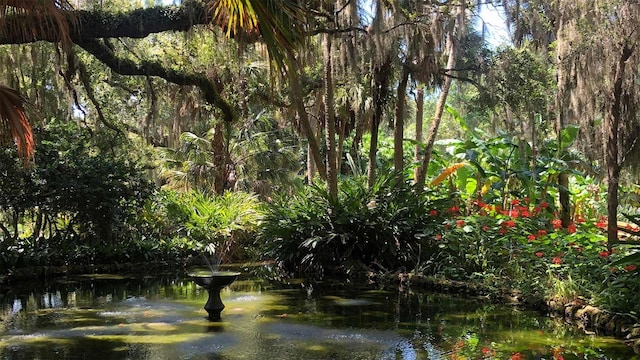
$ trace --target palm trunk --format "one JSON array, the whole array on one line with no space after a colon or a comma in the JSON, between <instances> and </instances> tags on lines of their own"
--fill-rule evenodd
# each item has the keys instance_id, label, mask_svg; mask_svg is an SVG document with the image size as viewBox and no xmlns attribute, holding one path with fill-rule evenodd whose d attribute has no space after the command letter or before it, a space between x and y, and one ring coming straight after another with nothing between
<instances>
[{"instance_id":1,"label":"palm trunk","mask_svg":"<svg viewBox=\"0 0 640 360\"><path fill-rule=\"evenodd\" d=\"M424 85L420 84L417 90L416 101L416 108L415 131L415 139L416 143L414 151L414 162L417 163L420 161L420 153L422 149L421 143L423 138L422 136L423 126L424 104ZM414 170L414 183L416 183L419 176L421 170L421 166L417 166Z\"/></svg>"},{"instance_id":2,"label":"palm trunk","mask_svg":"<svg viewBox=\"0 0 640 360\"><path fill-rule=\"evenodd\" d=\"M308 143L309 148L317 169L320 174L321 178L326 179L326 170L318 144L316 137L310 123L304 104L302 91L298 74L300 69L298 63L292 50L287 50L287 64L288 68L286 72L289 82L292 101L297 111L299 118L299 120Z\"/></svg>"},{"instance_id":3,"label":"palm trunk","mask_svg":"<svg viewBox=\"0 0 640 360\"><path fill-rule=\"evenodd\" d=\"M324 86L325 122L326 159L326 172L327 184L330 197L335 200L338 194L337 183L336 160L336 142L335 135L336 135L335 122L333 84L332 73L331 44L331 38L327 33L322 36L324 72L323 70Z\"/></svg>"},{"instance_id":4,"label":"palm trunk","mask_svg":"<svg viewBox=\"0 0 640 360\"><path fill-rule=\"evenodd\" d=\"M416 184L420 189L425 187L426 172L436 138L438 130L444 110L448 94L452 81L452 76L446 76L444 81L438 101L436 105L434 118L427 135L425 150L419 176L416 180ZM457 6L455 24L453 29L449 36L448 46L449 50L449 54L447 64L447 72L453 71L455 67L457 54L463 31L465 16L465 2L461 1Z\"/></svg>"},{"instance_id":5,"label":"palm trunk","mask_svg":"<svg viewBox=\"0 0 640 360\"><path fill-rule=\"evenodd\" d=\"M377 157L378 139L378 133L380 121L382 117L388 89L387 89L389 78L391 59L387 59L384 64L379 67L375 71L372 95L374 103L374 110L371 121L371 130L370 128L371 138L368 156L367 179L367 188L372 188L376 180Z\"/></svg>"},{"instance_id":6,"label":"palm trunk","mask_svg":"<svg viewBox=\"0 0 640 360\"><path fill-rule=\"evenodd\" d=\"M404 120L406 90L409 76L409 68L403 65L402 77L397 89L397 100L394 123L394 167L397 173L396 186L402 184L404 180L403 173L404 164L403 159Z\"/></svg>"},{"instance_id":7,"label":"palm trunk","mask_svg":"<svg viewBox=\"0 0 640 360\"><path fill-rule=\"evenodd\" d=\"M213 155L214 177L214 183L213 190L215 194L222 194L224 190L224 184L226 172L225 154L223 123L219 121L215 126L214 136L211 142L211 148Z\"/></svg>"},{"instance_id":8,"label":"palm trunk","mask_svg":"<svg viewBox=\"0 0 640 360\"><path fill-rule=\"evenodd\" d=\"M371 136L370 145L368 155L367 180L367 187L368 189L372 188L375 183L376 179L377 157L378 140L379 120L382 115L382 109L376 109L372 117L371 124L371 128L370 132Z\"/></svg>"}]
</instances>

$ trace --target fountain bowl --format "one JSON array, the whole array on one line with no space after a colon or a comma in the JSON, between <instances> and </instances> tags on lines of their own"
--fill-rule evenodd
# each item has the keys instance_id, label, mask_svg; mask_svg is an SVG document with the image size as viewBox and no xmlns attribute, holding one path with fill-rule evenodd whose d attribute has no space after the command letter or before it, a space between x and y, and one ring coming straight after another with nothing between
<instances>
[{"instance_id":1,"label":"fountain bowl","mask_svg":"<svg viewBox=\"0 0 640 360\"><path fill-rule=\"evenodd\" d=\"M235 281L240 274L239 272L223 271L208 271L206 272L200 272L190 273L189 276L196 284L204 288L208 291L208 299L204 307L208 314L208 319L211 321L220 321L221 317L220 314L225 307L221 299L220 294L221 290Z\"/></svg>"},{"instance_id":2,"label":"fountain bowl","mask_svg":"<svg viewBox=\"0 0 640 360\"><path fill-rule=\"evenodd\" d=\"M193 273L189 274L190 278L198 285L208 289L209 288L222 288L229 285L235 281L240 274L239 272L223 271L212 271L208 272L201 272Z\"/></svg>"}]
</instances>

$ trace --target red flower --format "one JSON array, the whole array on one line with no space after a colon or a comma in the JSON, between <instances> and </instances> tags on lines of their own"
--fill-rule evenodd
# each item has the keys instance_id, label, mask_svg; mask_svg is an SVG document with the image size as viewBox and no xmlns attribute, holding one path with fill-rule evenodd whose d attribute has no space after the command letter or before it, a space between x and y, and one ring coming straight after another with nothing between
<instances>
[{"instance_id":1,"label":"red flower","mask_svg":"<svg viewBox=\"0 0 640 360\"><path fill-rule=\"evenodd\" d=\"M438 241L442 239L442 235L440 234L438 234L435 236L435 240Z\"/></svg>"},{"instance_id":2,"label":"red flower","mask_svg":"<svg viewBox=\"0 0 640 360\"><path fill-rule=\"evenodd\" d=\"M630 265L626 265L624 268L625 271L630 272L635 271L637 268L638 267L634 264L628 264Z\"/></svg>"},{"instance_id":3,"label":"red flower","mask_svg":"<svg viewBox=\"0 0 640 360\"><path fill-rule=\"evenodd\" d=\"M527 235L529 236L527 237L530 242L534 241L537 237L535 234L529 234L531 235Z\"/></svg>"},{"instance_id":4,"label":"red flower","mask_svg":"<svg viewBox=\"0 0 640 360\"><path fill-rule=\"evenodd\" d=\"M520 203L521 202L517 199L512 199L511 201L511 205L519 205Z\"/></svg>"},{"instance_id":5,"label":"red flower","mask_svg":"<svg viewBox=\"0 0 640 360\"><path fill-rule=\"evenodd\" d=\"M525 208L521 210L520 214L522 217L526 217L527 218L531 216L531 215L528 209Z\"/></svg>"},{"instance_id":6,"label":"red flower","mask_svg":"<svg viewBox=\"0 0 640 360\"><path fill-rule=\"evenodd\" d=\"M450 208L449 207L449 212L454 213L458 213L460 209L459 208L458 206L454 206Z\"/></svg>"},{"instance_id":7,"label":"red flower","mask_svg":"<svg viewBox=\"0 0 640 360\"><path fill-rule=\"evenodd\" d=\"M607 227L607 222L602 220L601 220L597 222L596 221L595 226L602 229L606 229Z\"/></svg>"},{"instance_id":8,"label":"red flower","mask_svg":"<svg viewBox=\"0 0 640 360\"><path fill-rule=\"evenodd\" d=\"M541 230L538 230L538 234L539 236L543 236L547 234L547 231L543 229L539 229Z\"/></svg>"},{"instance_id":9,"label":"red flower","mask_svg":"<svg viewBox=\"0 0 640 360\"><path fill-rule=\"evenodd\" d=\"M562 264L563 261L561 257L557 256L553 258L552 261L553 264L558 264L556 265Z\"/></svg>"},{"instance_id":10,"label":"red flower","mask_svg":"<svg viewBox=\"0 0 640 360\"><path fill-rule=\"evenodd\" d=\"M429 211L429 215L432 217L434 217L438 215L438 211L434 209Z\"/></svg>"},{"instance_id":11,"label":"red flower","mask_svg":"<svg viewBox=\"0 0 640 360\"><path fill-rule=\"evenodd\" d=\"M463 220L457 220L456 223L459 228L464 226L465 225L465 221Z\"/></svg>"},{"instance_id":12,"label":"red flower","mask_svg":"<svg viewBox=\"0 0 640 360\"><path fill-rule=\"evenodd\" d=\"M583 223L585 222L585 218L581 215L577 215L576 217L576 221L579 223Z\"/></svg>"},{"instance_id":13,"label":"red flower","mask_svg":"<svg viewBox=\"0 0 640 360\"><path fill-rule=\"evenodd\" d=\"M490 351L491 350L487 347L483 347L481 350L483 354L488 354Z\"/></svg>"},{"instance_id":14,"label":"red flower","mask_svg":"<svg viewBox=\"0 0 640 360\"><path fill-rule=\"evenodd\" d=\"M609 257L610 253L606 250L605 251L601 251L599 254L599 257L604 258L605 258Z\"/></svg>"},{"instance_id":15,"label":"red flower","mask_svg":"<svg viewBox=\"0 0 640 360\"><path fill-rule=\"evenodd\" d=\"M536 256L539 258L543 256L545 254L541 251L539 251L535 253L535 257Z\"/></svg>"},{"instance_id":16,"label":"red flower","mask_svg":"<svg viewBox=\"0 0 640 360\"><path fill-rule=\"evenodd\" d=\"M490 227L486 225L485 224L482 228L482 230L486 232L487 231L491 228Z\"/></svg>"},{"instance_id":17,"label":"red flower","mask_svg":"<svg viewBox=\"0 0 640 360\"><path fill-rule=\"evenodd\" d=\"M518 352L511 355L510 360L522 360L524 359L520 353Z\"/></svg>"},{"instance_id":18,"label":"red flower","mask_svg":"<svg viewBox=\"0 0 640 360\"><path fill-rule=\"evenodd\" d=\"M508 220L502 223L502 225L506 227L510 227L511 228L516 226L515 221L511 220Z\"/></svg>"},{"instance_id":19,"label":"red flower","mask_svg":"<svg viewBox=\"0 0 640 360\"><path fill-rule=\"evenodd\" d=\"M570 223L567 228L568 233L572 234L576 232L576 227L574 223Z\"/></svg>"},{"instance_id":20,"label":"red flower","mask_svg":"<svg viewBox=\"0 0 640 360\"><path fill-rule=\"evenodd\" d=\"M507 230L505 228L502 228L499 230L499 234L503 235L507 233Z\"/></svg>"},{"instance_id":21,"label":"red flower","mask_svg":"<svg viewBox=\"0 0 640 360\"><path fill-rule=\"evenodd\" d=\"M553 226L554 229L558 229L562 227L562 221L559 219L553 219L551 222Z\"/></svg>"},{"instance_id":22,"label":"red flower","mask_svg":"<svg viewBox=\"0 0 640 360\"><path fill-rule=\"evenodd\" d=\"M540 203L540 207L545 209L549 207L549 204L546 202L544 201Z\"/></svg>"},{"instance_id":23,"label":"red flower","mask_svg":"<svg viewBox=\"0 0 640 360\"><path fill-rule=\"evenodd\" d=\"M514 218L518 218L520 215L518 210L510 210L508 213L509 216Z\"/></svg>"}]
</instances>

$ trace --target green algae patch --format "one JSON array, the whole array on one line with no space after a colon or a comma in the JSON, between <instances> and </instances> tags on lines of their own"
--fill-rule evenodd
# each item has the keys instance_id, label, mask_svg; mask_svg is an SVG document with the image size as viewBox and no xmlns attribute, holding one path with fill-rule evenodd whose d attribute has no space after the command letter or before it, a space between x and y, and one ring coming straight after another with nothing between
<instances>
[{"instance_id":1,"label":"green algae patch","mask_svg":"<svg viewBox=\"0 0 640 360\"><path fill-rule=\"evenodd\" d=\"M137 323L131 324L124 326L128 331L137 333L150 332L154 333L157 332L176 332L180 330L180 327L176 324L171 324L160 322L151 322L149 323Z\"/></svg>"},{"instance_id":2,"label":"green algae patch","mask_svg":"<svg viewBox=\"0 0 640 360\"><path fill-rule=\"evenodd\" d=\"M72 338L62 338L51 336L44 334L39 334L37 335L27 335L13 336L6 338L2 338L2 342L0 344L0 351L5 344L11 346L20 345L27 345L48 344L62 346L66 346L72 344L75 340Z\"/></svg>"},{"instance_id":3,"label":"green algae patch","mask_svg":"<svg viewBox=\"0 0 640 360\"><path fill-rule=\"evenodd\" d=\"M194 341L211 338L211 334L185 333L179 334L171 333L173 334L159 335L161 334L153 335L119 334L111 335L103 334L105 335L86 335L86 339L118 343L136 344L157 345L168 345Z\"/></svg>"},{"instance_id":4,"label":"green algae patch","mask_svg":"<svg viewBox=\"0 0 640 360\"><path fill-rule=\"evenodd\" d=\"M314 344L307 346L307 350L309 350L315 352L327 352L328 350L329 349L325 346L323 345Z\"/></svg>"},{"instance_id":5,"label":"green algae patch","mask_svg":"<svg viewBox=\"0 0 640 360\"><path fill-rule=\"evenodd\" d=\"M133 277L129 276L116 274L83 274L78 276L91 279L98 280L121 280L130 279Z\"/></svg>"}]
</instances>

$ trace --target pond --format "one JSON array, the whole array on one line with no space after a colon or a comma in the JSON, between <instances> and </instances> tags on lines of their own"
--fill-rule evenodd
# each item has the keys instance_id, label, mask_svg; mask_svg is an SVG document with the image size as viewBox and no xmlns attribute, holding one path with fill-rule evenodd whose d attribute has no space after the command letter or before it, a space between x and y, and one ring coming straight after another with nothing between
<instances>
[{"instance_id":1,"label":"pond","mask_svg":"<svg viewBox=\"0 0 640 360\"><path fill-rule=\"evenodd\" d=\"M96 274L51 280L46 284L5 288L0 295L0 359L266 359L561 359L640 359L622 342L611 338L586 335L556 320L481 299L465 299L457 296L420 292L402 292L338 282L309 282L298 279L276 282L243 276L221 293L226 306L220 322L208 322L203 306L208 293L183 275L157 275L145 277Z\"/></svg>"}]
</instances>

